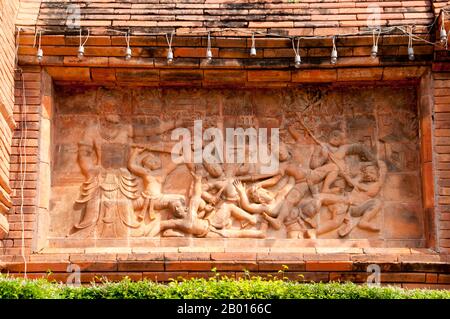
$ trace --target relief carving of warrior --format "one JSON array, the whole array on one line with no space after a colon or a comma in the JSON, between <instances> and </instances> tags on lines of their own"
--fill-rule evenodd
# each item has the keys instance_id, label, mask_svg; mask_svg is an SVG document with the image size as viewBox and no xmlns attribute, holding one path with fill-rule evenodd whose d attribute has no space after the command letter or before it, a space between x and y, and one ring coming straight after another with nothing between
<instances>
[{"instance_id":1,"label":"relief carving of warrior","mask_svg":"<svg viewBox=\"0 0 450 319\"><path fill-rule=\"evenodd\" d=\"M135 208L139 211L138 216L139 220L144 220L146 224L155 219L156 215L155 210L161 210L169 207L172 203L185 200L184 195L176 194L164 194L162 191L163 185L167 176L178 166L171 161L163 166L160 157L154 152L145 151L147 149L140 147L133 147L128 162L128 169L134 174L142 179L143 183L143 190L140 197L135 204Z\"/></svg>"},{"instance_id":2,"label":"relief carving of warrior","mask_svg":"<svg viewBox=\"0 0 450 319\"><path fill-rule=\"evenodd\" d=\"M170 158L171 145L159 139L142 139L147 144L135 144L131 125L125 125L118 115L104 115L97 124L88 128L78 146L78 163L84 178L76 204L82 207L81 219L74 227L74 236L88 236L99 238L153 237L160 236L170 237L191 236L199 238L209 237L230 238L269 238L273 236L294 239L315 239L333 231L336 237L347 237L356 227L369 232L379 232L377 217L382 208L382 201L379 195L386 179L387 169L385 162L378 159L378 154L360 142L349 143L344 126L335 129L330 123L329 134L319 140L303 122L301 115L297 114L287 126L287 133L292 137L291 142L280 141L279 152L275 155L280 167L272 174L258 174L258 168L262 163L234 163L204 162L200 165L184 162L185 168L173 162ZM142 130L145 136L158 137L187 122L180 119L162 122ZM184 193L164 189L171 177L186 180ZM295 128L299 123L316 145L300 143L306 139ZM216 124L223 129L224 121ZM295 152L301 159L291 155ZM320 102L314 99L314 105Z\"/></svg>"},{"instance_id":3,"label":"relief carving of warrior","mask_svg":"<svg viewBox=\"0 0 450 319\"><path fill-rule=\"evenodd\" d=\"M130 139L130 132L121 125L119 116L113 115L108 115L103 118L98 126L93 126L86 131L83 140L79 142L78 163L86 181L81 185L80 194L76 203L83 206L83 214L80 222L74 226L76 231L73 236L95 236L102 238L115 237L128 237L130 229L138 228L139 224L135 217L132 202L136 197L137 187L136 178L123 167L123 159L126 155L126 147Z\"/></svg>"}]
</instances>

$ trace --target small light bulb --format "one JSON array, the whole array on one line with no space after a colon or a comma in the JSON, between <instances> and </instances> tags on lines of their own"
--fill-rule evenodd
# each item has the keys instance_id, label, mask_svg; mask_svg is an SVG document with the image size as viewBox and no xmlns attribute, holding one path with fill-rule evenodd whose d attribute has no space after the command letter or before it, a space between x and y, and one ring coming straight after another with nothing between
<instances>
[{"instance_id":1,"label":"small light bulb","mask_svg":"<svg viewBox=\"0 0 450 319\"><path fill-rule=\"evenodd\" d=\"M84 56L85 51L84 46L80 45L78 49L78 58L81 60Z\"/></svg>"},{"instance_id":2,"label":"small light bulb","mask_svg":"<svg viewBox=\"0 0 450 319\"><path fill-rule=\"evenodd\" d=\"M42 62L43 56L43 50L40 48L38 48L36 56L38 61L38 62Z\"/></svg>"},{"instance_id":3,"label":"small light bulb","mask_svg":"<svg viewBox=\"0 0 450 319\"><path fill-rule=\"evenodd\" d=\"M337 53L337 49L335 48L333 48L331 55L331 64L336 64L337 62L338 55Z\"/></svg>"},{"instance_id":4,"label":"small light bulb","mask_svg":"<svg viewBox=\"0 0 450 319\"><path fill-rule=\"evenodd\" d=\"M257 55L256 48L255 47L251 47L250 52L250 56L256 56Z\"/></svg>"},{"instance_id":5,"label":"small light bulb","mask_svg":"<svg viewBox=\"0 0 450 319\"><path fill-rule=\"evenodd\" d=\"M132 51L130 47L127 47L126 51L125 60L127 60L127 61L131 59L132 55Z\"/></svg>"},{"instance_id":6,"label":"small light bulb","mask_svg":"<svg viewBox=\"0 0 450 319\"><path fill-rule=\"evenodd\" d=\"M378 49L378 45L373 45L372 49L371 50L371 56L372 58L376 58L377 57Z\"/></svg>"},{"instance_id":7,"label":"small light bulb","mask_svg":"<svg viewBox=\"0 0 450 319\"><path fill-rule=\"evenodd\" d=\"M167 54L167 63L170 64L173 62L173 52L170 48Z\"/></svg>"},{"instance_id":8,"label":"small light bulb","mask_svg":"<svg viewBox=\"0 0 450 319\"><path fill-rule=\"evenodd\" d=\"M413 61L415 59L414 50L412 46L410 47L408 47L408 56L410 61Z\"/></svg>"},{"instance_id":9,"label":"small light bulb","mask_svg":"<svg viewBox=\"0 0 450 319\"><path fill-rule=\"evenodd\" d=\"M447 33L444 27L442 25L440 32L440 43L443 45L445 45L447 41Z\"/></svg>"},{"instance_id":10,"label":"small light bulb","mask_svg":"<svg viewBox=\"0 0 450 319\"><path fill-rule=\"evenodd\" d=\"M207 62L211 62L212 58L212 52L209 48L206 53L206 56Z\"/></svg>"},{"instance_id":11,"label":"small light bulb","mask_svg":"<svg viewBox=\"0 0 450 319\"><path fill-rule=\"evenodd\" d=\"M300 67L301 63L301 58L299 54L296 54L295 57L295 67L298 68Z\"/></svg>"}]
</instances>

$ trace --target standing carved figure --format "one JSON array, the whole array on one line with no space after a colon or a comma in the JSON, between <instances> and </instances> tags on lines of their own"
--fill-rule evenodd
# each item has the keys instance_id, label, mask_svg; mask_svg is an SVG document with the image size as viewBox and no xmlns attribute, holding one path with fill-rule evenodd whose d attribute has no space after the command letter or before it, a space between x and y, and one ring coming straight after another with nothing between
<instances>
[{"instance_id":1,"label":"standing carved figure","mask_svg":"<svg viewBox=\"0 0 450 319\"><path fill-rule=\"evenodd\" d=\"M79 142L78 161L81 171L85 177L85 181L81 186L79 198L76 203L83 206L83 215L81 221L73 227L77 230L73 236L91 236L103 238L120 238L129 237L131 229L140 227L134 214L132 201L136 198L137 184L135 178L124 167L123 159L126 158L127 148L130 138L130 130L124 129L120 122L120 118L116 115L107 115L100 121L99 125L94 125L86 131L83 140Z\"/></svg>"}]
</instances>

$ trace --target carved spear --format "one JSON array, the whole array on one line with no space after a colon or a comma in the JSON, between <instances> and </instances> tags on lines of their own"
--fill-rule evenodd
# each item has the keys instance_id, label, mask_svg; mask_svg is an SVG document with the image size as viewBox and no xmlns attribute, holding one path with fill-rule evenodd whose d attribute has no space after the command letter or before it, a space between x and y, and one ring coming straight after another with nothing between
<instances>
[{"instance_id":1,"label":"carved spear","mask_svg":"<svg viewBox=\"0 0 450 319\"><path fill-rule=\"evenodd\" d=\"M329 151L327 146L316 138L312 132L306 125L303 121L301 117L298 113L295 113L300 123L313 140L315 143L324 148L327 149L328 158L336 165L341 172L341 174L350 186L359 189L359 188L351 179L347 174L345 170L335 158L333 154Z\"/></svg>"}]
</instances>

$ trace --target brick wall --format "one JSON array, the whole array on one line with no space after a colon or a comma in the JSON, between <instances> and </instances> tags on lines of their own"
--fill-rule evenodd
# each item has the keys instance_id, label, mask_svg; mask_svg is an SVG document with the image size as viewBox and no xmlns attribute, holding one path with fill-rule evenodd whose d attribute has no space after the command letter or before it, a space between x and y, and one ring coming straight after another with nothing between
<instances>
[{"instance_id":1,"label":"brick wall","mask_svg":"<svg viewBox=\"0 0 450 319\"><path fill-rule=\"evenodd\" d=\"M18 1L2 1L0 5L0 101L0 239L4 236L8 229L8 225L4 216L9 210L11 206L11 190L9 182L9 177L12 129L14 128L15 124L12 116L14 99L14 76L15 54L15 19L18 7Z\"/></svg>"},{"instance_id":2,"label":"brick wall","mask_svg":"<svg viewBox=\"0 0 450 319\"><path fill-rule=\"evenodd\" d=\"M39 170L37 165L38 155L38 143L41 103L41 71L39 67L22 67L22 75L16 72L16 86L17 94L14 107L14 118L17 123L17 128L14 132L12 143L11 164L11 170L10 179L13 190L13 208L8 217L10 224L10 232L8 236L4 241L4 254L21 258L22 253L28 254L30 251L33 235L36 226L35 222L38 210L37 205L38 174ZM23 96L24 94L26 99L24 104ZM23 92L23 86L25 89L25 95ZM23 193L21 190L23 185Z\"/></svg>"},{"instance_id":3,"label":"brick wall","mask_svg":"<svg viewBox=\"0 0 450 319\"><path fill-rule=\"evenodd\" d=\"M160 32L170 32L174 29L178 32L202 31L206 29L231 28L245 31L252 30L298 36L309 35L334 35L339 28L339 33L352 33L367 29L368 22L373 16L374 12L379 12L379 24L392 26L397 25L412 24L416 25L416 32L425 32L424 26L431 23L434 17L430 10L431 0L376 1L334 0L317 1L313 0L300 0L294 1L282 0L260 1L200 0L174 0L110 1L92 0L73 2L80 7L82 18L82 27L96 27L101 34L107 27L128 28ZM57 30L62 28L61 20L66 20L70 13L65 10L70 1L44 1L36 25ZM375 11L368 9L368 5L377 5L379 10ZM438 2L435 7L442 6L443 2ZM230 31L230 35L236 34Z\"/></svg>"},{"instance_id":4,"label":"brick wall","mask_svg":"<svg viewBox=\"0 0 450 319\"><path fill-rule=\"evenodd\" d=\"M434 110L435 130L434 130L436 157L436 177L438 192L437 191L438 225L438 231L439 245L442 252L450 253L450 72L433 72L434 82L434 95L435 103Z\"/></svg>"}]
</instances>

